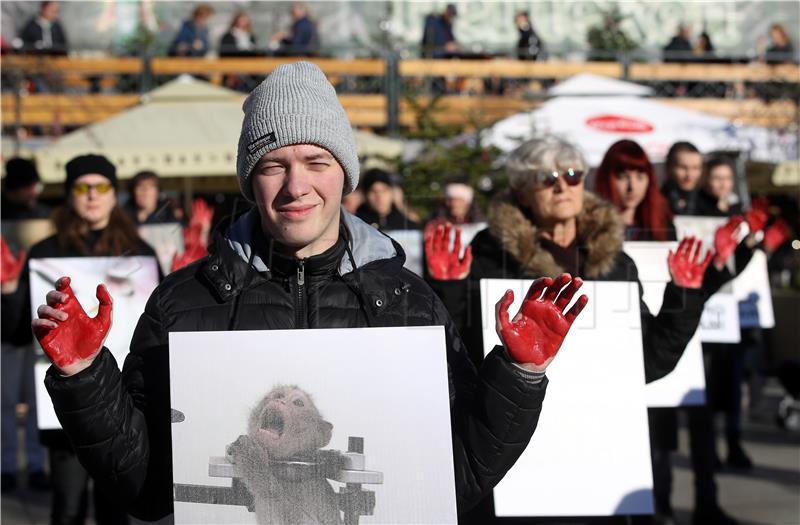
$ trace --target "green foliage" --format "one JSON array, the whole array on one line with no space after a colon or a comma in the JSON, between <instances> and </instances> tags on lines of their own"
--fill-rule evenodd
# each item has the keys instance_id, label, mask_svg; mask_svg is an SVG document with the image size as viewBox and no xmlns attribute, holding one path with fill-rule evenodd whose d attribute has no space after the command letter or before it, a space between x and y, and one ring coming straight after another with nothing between
<instances>
[{"instance_id":1,"label":"green foliage","mask_svg":"<svg viewBox=\"0 0 800 525\"><path fill-rule=\"evenodd\" d=\"M476 141L469 141L475 143L462 143L450 146L431 142L421 156L407 163L398 160L396 167L397 172L403 175L403 186L407 200L411 203L412 207L424 216L429 216L435 209L437 203L441 200L444 183L453 178L462 178L471 186L476 189L475 197L480 208L485 210L492 195L506 186L505 170L498 169L498 159L501 152L496 148L484 148Z\"/></svg>"},{"instance_id":2,"label":"green foliage","mask_svg":"<svg viewBox=\"0 0 800 525\"><path fill-rule=\"evenodd\" d=\"M405 94L403 98L415 114L415 129L403 133L407 138L424 139L434 139L457 135L463 131L463 127L456 125L442 125L437 122L436 117L444 109L442 105L444 100L441 94L431 97L425 104L424 99L411 94Z\"/></svg>"},{"instance_id":3,"label":"green foliage","mask_svg":"<svg viewBox=\"0 0 800 525\"><path fill-rule=\"evenodd\" d=\"M594 25L590 27L587 33L587 41L592 51L605 53L609 54L604 58L613 59L612 53L622 51L630 51L638 48L639 44L628 36L620 27L625 18L617 5L613 5L608 10L600 12L602 20L600 24Z\"/></svg>"}]
</instances>

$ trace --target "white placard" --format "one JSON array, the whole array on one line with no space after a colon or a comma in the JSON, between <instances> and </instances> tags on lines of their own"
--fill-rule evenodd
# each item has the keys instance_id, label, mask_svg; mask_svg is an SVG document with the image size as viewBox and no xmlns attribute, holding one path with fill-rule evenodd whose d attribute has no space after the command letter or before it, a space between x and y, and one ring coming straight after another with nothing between
<instances>
[{"instance_id":1,"label":"white placard","mask_svg":"<svg viewBox=\"0 0 800 525\"><path fill-rule=\"evenodd\" d=\"M689 342L681 358L673 371L666 376L646 385L647 406L652 407L670 407L686 405L705 405L705 379L703 357L699 334L696 333ZM661 308L664 290L671 279L667 262L668 250L677 248L678 242L657 242L629 241L624 243L624 252L635 261L643 291L643 300L652 314L657 315Z\"/></svg>"},{"instance_id":2,"label":"white placard","mask_svg":"<svg viewBox=\"0 0 800 525\"><path fill-rule=\"evenodd\" d=\"M755 250L749 263L733 281L733 294L740 303L740 323L743 328L759 327L764 328L773 328L775 324L775 319L773 310L771 290L769 280L766 254L760 250Z\"/></svg>"},{"instance_id":3,"label":"white placard","mask_svg":"<svg viewBox=\"0 0 800 525\"><path fill-rule=\"evenodd\" d=\"M172 425L173 477L177 493L184 493L185 485L232 487L231 477L210 477L210 462L217 463L225 456L226 446L247 432L247 421L255 405L277 385L296 385L311 395L320 415L333 425L331 440L323 449L345 451L351 436L363 437L364 457L360 467L373 476L380 472L380 483L368 483L361 487L375 493L374 515L359 517L360 524L419 523L457 523L445 338L443 327L415 327L175 333L170 333L170 377L172 409L180 411L185 419ZM175 502L175 524L256 523L256 515L243 506L186 502L186 498ZM292 494L303 508L316 509L314 503L305 501L305 489L298 484ZM334 490L342 489L342 482L322 480ZM276 469L276 490L283 486ZM291 419L287 415L283 428L291 428Z\"/></svg>"},{"instance_id":4,"label":"white placard","mask_svg":"<svg viewBox=\"0 0 800 525\"><path fill-rule=\"evenodd\" d=\"M156 253L162 272L165 276L171 272L173 258L176 254L183 253L184 248L183 229L180 223L175 222L173 223L151 224L140 225L138 229L140 237L152 247Z\"/></svg>"},{"instance_id":5,"label":"white placard","mask_svg":"<svg viewBox=\"0 0 800 525\"><path fill-rule=\"evenodd\" d=\"M461 251L459 256L463 256L464 251L478 233L487 228L487 223L483 222L478 223L471 223L455 225L450 236L450 246L452 247L455 241L455 228L459 228L461 231Z\"/></svg>"},{"instance_id":6,"label":"white placard","mask_svg":"<svg viewBox=\"0 0 800 525\"><path fill-rule=\"evenodd\" d=\"M636 283L587 281L579 292L589 296L589 303L573 325L558 355L546 371L550 382L537 429L528 447L494 491L495 511L498 516L562 516L648 514L653 512L652 481L638 289ZM494 326L494 304L508 288L515 292L515 302L509 311L513 317L532 280L481 280L484 346L487 350L499 343Z\"/></svg>"},{"instance_id":7,"label":"white placard","mask_svg":"<svg viewBox=\"0 0 800 525\"><path fill-rule=\"evenodd\" d=\"M37 318L36 311L39 305L44 304L46 293L53 289L55 281L62 276L70 276L71 287L81 305L91 318L97 314L96 286L102 282L106 285L113 299L113 324L105 343L121 368L128 352L132 335L148 299L158 283L157 261L151 256L135 256L131 257L91 257L31 259L29 263L32 318ZM37 421L40 429L61 429L49 396L44 386L44 377L50 363L40 362L35 365L37 408Z\"/></svg>"},{"instance_id":8,"label":"white placard","mask_svg":"<svg viewBox=\"0 0 800 525\"><path fill-rule=\"evenodd\" d=\"M420 230L391 230L383 232L396 241L403 248L406 258L404 265L405 268L413 272L419 276L423 276L423 232Z\"/></svg>"},{"instance_id":9,"label":"white placard","mask_svg":"<svg viewBox=\"0 0 800 525\"><path fill-rule=\"evenodd\" d=\"M731 283L727 283L706 302L698 333L702 342L715 343L738 343L741 339L737 298L733 294L733 289ZM677 236L679 240L687 236L696 236L703 242L703 250L713 249L715 231L729 220L725 217L677 216L673 219L676 229ZM733 256L728 263L729 269L734 270ZM742 236L746 234L746 228L742 228L740 232Z\"/></svg>"}]
</instances>

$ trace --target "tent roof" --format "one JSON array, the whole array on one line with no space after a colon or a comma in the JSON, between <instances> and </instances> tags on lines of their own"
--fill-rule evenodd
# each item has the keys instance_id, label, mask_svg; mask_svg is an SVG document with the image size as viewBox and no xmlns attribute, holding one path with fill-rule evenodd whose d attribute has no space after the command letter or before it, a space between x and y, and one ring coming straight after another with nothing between
<instances>
[{"instance_id":1,"label":"tent roof","mask_svg":"<svg viewBox=\"0 0 800 525\"><path fill-rule=\"evenodd\" d=\"M583 73L571 77L554 86L547 91L549 96L590 96L594 95L611 96L649 96L654 94L654 89L634 83L594 74L588 73Z\"/></svg>"},{"instance_id":2,"label":"tent roof","mask_svg":"<svg viewBox=\"0 0 800 525\"><path fill-rule=\"evenodd\" d=\"M65 164L75 156L92 152L105 154L116 165L120 179L128 178L145 169L152 170L164 177L216 176L235 176L238 137L241 131L243 94L188 76L182 76L142 96L141 104L122 113L71 132L49 145L33 151L43 182L63 182ZM355 132L360 155L379 154L389 157L401 155L403 148L403 141L360 132Z\"/></svg>"}]
</instances>

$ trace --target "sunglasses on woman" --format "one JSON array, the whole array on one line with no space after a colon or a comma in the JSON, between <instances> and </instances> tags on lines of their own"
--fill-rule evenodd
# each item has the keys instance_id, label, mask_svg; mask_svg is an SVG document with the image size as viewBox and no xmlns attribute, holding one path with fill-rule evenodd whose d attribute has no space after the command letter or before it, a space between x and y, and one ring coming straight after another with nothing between
<instances>
[{"instance_id":1,"label":"sunglasses on woman","mask_svg":"<svg viewBox=\"0 0 800 525\"><path fill-rule=\"evenodd\" d=\"M74 184L72 188L72 192L77 195L85 195L89 193L91 189L95 189L98 194L105 194L109 192L113 187L111 183L104 182L102 183L94 184L78 183Z\"/></svg>"},{"instance_id":2,"label":"sunglasses on woman","mask_svg":"<svg viewBox=\"0 0 800 525\"><path fill-rule=\"evenodd\" d=\"M570 168L561 172L555 170L551 171L533 172L533 181L536 186L547 188L554 186L558 178L563 178L566 183L570 186L575 186L581 183L584 173L583 171Z\"/></svg>"}]
</instances>

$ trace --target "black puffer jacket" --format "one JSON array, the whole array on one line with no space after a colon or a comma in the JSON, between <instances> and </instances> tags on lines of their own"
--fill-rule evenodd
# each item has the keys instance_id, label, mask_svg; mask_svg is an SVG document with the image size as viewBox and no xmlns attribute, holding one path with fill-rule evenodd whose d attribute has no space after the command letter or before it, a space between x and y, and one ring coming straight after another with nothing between
<instances>
[{"instance_id":1,"label":"black puffer jacket","mask_svg":"<svg viewBox=\"0 0 800 525\"><path fill-rule=\"evenodd\" d=\"M529 374L510 363L500 348L491 354L477 371L469 360L461 340L442 303L421 279L403 268L404 256L398 245L362 221L344 212L339 242L325 253L300 261L279 256L260 232L255 210L241 217L224 238L217 236L208 257L168 276L152 295L136 330L122 375L117 371L112 356L105 348L89 368L66 379L51 368L45 381L63 426L72 439L81 461L98 481L111 489L134 516L151 520L172 513L168 332L306 328L444 325L446 333L458 511L466 510L490 491L523 452L537 424L547 382L541 375Z\"/></svg>"},{"instance_id":2,"label":"black puffer jacket","mask_svg":"<svg viewBox=\"0 0 800 525\"><path fill-rule=\"evenodd\" d=\"M509 193L502 195L492 204L489 214L489 227L476 235L471 244L473 260L469 278L463 281L443 281L431 283L447 306L469 346L470 355L477 364L482 358L482 340L479 280L487 278L521 279L547 276L554 277L565 271L588 280L638 282L638 272L634 261L622 251L624 229L614 209L587 191L584 195L584 207L577 219L576 258L572 267L564 267L558 264L550 251L556 248L543 242L537 227ZM639 284L646 382L651 382L664 376L673 370L698 326L702 312L705 295L702 291L682 288L670 282L665 289L663 305L658 316L653 316L641 298L643 291Z\"/></svg>"}]
</instances>

